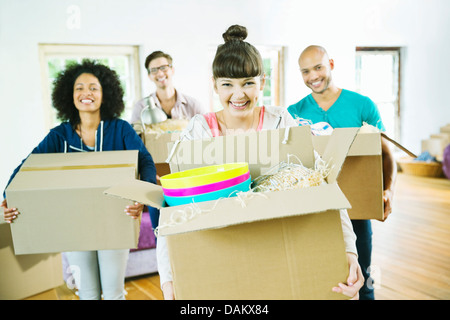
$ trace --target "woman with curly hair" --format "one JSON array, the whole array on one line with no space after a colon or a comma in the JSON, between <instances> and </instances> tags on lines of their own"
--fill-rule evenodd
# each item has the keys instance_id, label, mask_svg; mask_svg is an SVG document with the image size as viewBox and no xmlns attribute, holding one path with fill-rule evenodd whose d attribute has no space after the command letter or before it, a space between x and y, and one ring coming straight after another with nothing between
<instances>
[{"instance_id":1,"label":"woman with curly hair","mask_svg":"<svg viewBox=\"0 0 450 320\"><path fill-rule=\"evenodd\" d=\"M31 153L41 153L95 152L121 150L139 150L138 157L138 170L141 180L156 183L156 169L152 158L142 141L128 122L118 118L124 109L123 93L118 76L113 70L94 61L85 59L80 63L71 64L63 71L56 78L52 95L53 106L57 110L59 119L63 122L51 130L47 135ZM124 299L124 281L129 249L123 250L105 250L70 252L66 253L70 265L78 266L81 276L76 284L79 290L80 299L100 299L102 291L104 299ZM4 218L6 222L11 223L18 218L19 208L8 208L4 192L4 199L1 206L4 207ZM125 208L125 213L133 218L138 218L144 209L142 204L136 203ZM20 169L23 162L14 171L8 183L9 184Z\"/></svg>"}]
</instances>

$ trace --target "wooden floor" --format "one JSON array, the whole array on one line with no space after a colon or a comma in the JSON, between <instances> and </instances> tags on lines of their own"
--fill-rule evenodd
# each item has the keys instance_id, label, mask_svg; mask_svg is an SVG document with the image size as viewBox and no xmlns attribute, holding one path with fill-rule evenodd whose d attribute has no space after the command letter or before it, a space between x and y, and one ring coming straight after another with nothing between
<instances>
[{"instance_id":1,"label":"wooden floor","mask_svg":"<svg viewBox=\"0 0 450 320\"><path fill-rule=\"evenodd\" d=\"M125 284L126 300L163 300L163 296L160 288L159 279L159 275L157 273L128 279ZM64 285L40 294L28 298L25 300L79 300L79 299L74 290L70 290L66 285Z\"/></svg>"},{"instance_id":2,"label":"wooden floor","mask_svg":"<svg viewBox=\"0 0 450 320\"><path fill-rule=\"evenodd\" d=\"M373 244L372 265L379 283L375 287L376 299L409 299L446 299L450 299L450 180L444 179L414 177L400 174L397 181L393 212L391 216L384 222L373 221Z\"/></svg>"},{"instance_id":3,"label":"wooden floor","mask_svg":"<svg viewBox=\"0 0 450 320\"><path fill-rule=\"evenodd\" d=\"M399 174L396 186L393 214L384 222L372 221L373 234L372 274L375 280L376 299L380 300L441 299L450 299L450 179L424 178ZM159 278L157 274L126 280L126 300L161 300L162 296L159 286ZM66 300L77 299L76 295L64 286L62 286L29 299L55 299Z\"/></svg>"}]
</instances>

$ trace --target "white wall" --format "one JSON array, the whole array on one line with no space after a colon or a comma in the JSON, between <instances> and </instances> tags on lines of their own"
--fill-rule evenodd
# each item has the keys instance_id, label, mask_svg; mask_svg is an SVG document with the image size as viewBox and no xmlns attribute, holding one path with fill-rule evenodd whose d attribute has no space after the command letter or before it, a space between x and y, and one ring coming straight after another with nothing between
<instances>
[{"instance_id":1,"label":"white wall","mask_svg":"<svg viewBox=\"0 0 450 320\"><path fill-rule=\"evenodd\" d=\"M4 187L12 171L45 135L38 50L38 43L103 44L129 44L141 46L141 62L151 51L159 49L169 52L173 56L176 69L175 84L182 90L207 104L209 79L208 47L222 43L222 34L229 25L237 23L246 26L249 31L248 42L257 45L286 45L285 68L285 105L290 105L309 93L301 80L297 64L298 55L303 48L312 43L326 46L336 65L334 76L338 86L354 89L354 48L359 45L376 46L404 46L402 112L402 143L416 153L420 153L420 140L426 138L450 121L450 108L445 96L448 85L450 46L450 0L323 0L313 1L291 0L43 0L0 0L0 162L0 191ZM67 10L70 5L77 5L81 10L81 24L79 29L68 29L66 23L69 16ZM149 93L152 88L142 67L142 86L144 95Z\"/></svg>"}]
</instances>

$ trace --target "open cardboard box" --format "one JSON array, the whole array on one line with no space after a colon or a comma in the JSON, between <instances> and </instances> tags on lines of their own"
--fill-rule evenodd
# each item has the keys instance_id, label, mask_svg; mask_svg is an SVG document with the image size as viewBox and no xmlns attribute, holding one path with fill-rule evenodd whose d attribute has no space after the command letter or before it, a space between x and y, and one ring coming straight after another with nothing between
<instances>
[{"instance_id":1,"label":"open cardboard box","mask_svg":"<svg viewBox=\"0 0 450 320\"><path fill-rule=\"evenodd\" d=\"M132 202L122 199L111 199L103 196L103 191L118 182L136 178L138 150L120 151L73 153L30 154L6 190L7 206L19 208L20 214L18 218L11 226L15 254L52 253L54 252L137 248L139 233L139 220L132 219L124 214L124 208Z\"/></svg>"},{"instance_id":2,"label":"open cardboard box","mask_svg":"<svg viewBox=\"0 0 450 320\"><path fill-rule=\"evenodd\" d=\"M161 209L159 236L166 236L174 280L175 295L177 299L346 299L343 295L332 292L331 288L341 282L345 282L348 274L348 269L339 210L351 207L336 181L342 164L358 130L353 128L335 130L322 157L333 167L327 179L328 183L320 186L294 190L249 194L247 198L234 197L188 205L164 207L162 187L136 180L106 189L105 194L140 202ZM312 167L314 163L314 152L310 127L306 126L214 138L205 140L183 141L179 143L171 164L172 172L203 166L229 162L248 162L252 178L256 178L281 161L287 161L290 154L296 155L306 167ZM202 212L181 223L172 224L170 219L193 209Z\"/></svg>"}]
</instances>

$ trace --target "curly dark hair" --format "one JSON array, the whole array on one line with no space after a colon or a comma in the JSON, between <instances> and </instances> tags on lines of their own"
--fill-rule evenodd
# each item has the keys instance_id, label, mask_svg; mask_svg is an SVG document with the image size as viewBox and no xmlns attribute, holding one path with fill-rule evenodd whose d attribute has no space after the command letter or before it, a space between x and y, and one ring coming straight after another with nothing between
<instances>
[{"instance_id":1,"label":"curly dark hair","mask_svg":"<svg viewBox=\"0 0 450 320\"><path fill-rule=\"evenodd\" d=\"M52 102L53 106L57 111L57 117L62 121L68 121L74 127L80 123L79 113L74 104L73 99L74 85L75 81L81 74L86 73L94 75L99 81L102 87L102 94L103 98L100 110L101 119L107 120L120 117L125 107L123 100L124 91L123 91L118 74L113 70L95 60L83 59L81 63L73 63L68 65L65 70L61 71L57 76L54 82L54 86L52 94Z\"/></svg>"}]
</instances>

